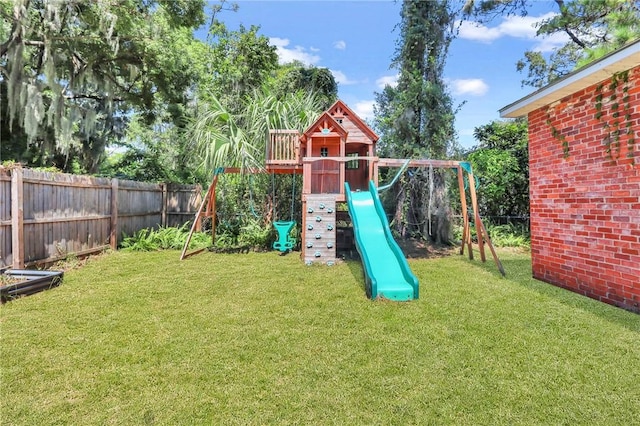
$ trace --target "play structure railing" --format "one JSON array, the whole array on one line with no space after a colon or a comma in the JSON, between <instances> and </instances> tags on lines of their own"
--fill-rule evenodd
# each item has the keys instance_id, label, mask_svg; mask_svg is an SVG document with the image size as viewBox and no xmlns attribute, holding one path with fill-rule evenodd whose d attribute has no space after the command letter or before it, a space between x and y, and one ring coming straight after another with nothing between
<instances>
[{"instance_id":1,"label":"play structure railing","mask_svg":"<svg viewBox=\"0 0 640 426\"><path fill-rule=\"evenodd\" d=\"M266 165L293 165L300 164L300 155L299 132L296 130L292 130L279 129L269 131L269 138L266 149Z\"/></svg>"}]
</instances>

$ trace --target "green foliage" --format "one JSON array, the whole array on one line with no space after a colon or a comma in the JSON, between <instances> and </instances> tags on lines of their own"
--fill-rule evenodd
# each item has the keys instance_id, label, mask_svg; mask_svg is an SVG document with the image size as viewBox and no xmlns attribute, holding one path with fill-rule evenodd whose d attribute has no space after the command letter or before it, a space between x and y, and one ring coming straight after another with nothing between
<instances>
[{"instance_id":1,"label":"green foliage","mask_svg":"<svg viewBox=\"0 0 640 426\"><path fill-rule=\"evenodd\" d=\"M157 230L147 229L142 229L136 232L131 236L125 236L119 247L126 251L148 251L167 250L171 249L176 250L182 250L187 239L190 229L190 224L186 223L180 227L161 227ZM211 236L203 232L194 232L190 241L188 249L208 248L211 244Z\"/></svg>"},{"instance_id":2,"label":"green foliage","mask_svg":"<svg viewBox=\"0 0 640 426\"><path fill-rule=\"evenodd\" d=\"M487 227L487 231L491 239L491 242L497 247L513 247L526 248L530 247L530 236L528 228L526 226L509 223L510 224L498 225L493 225L489 224Z\"/></svg>"},{"instance_id":3,"label":"green foliage","mask_svg":"<svg viewBox=\"0 0 640 426\"><path fill-rule=\"evenodd\" d=\"M316 93L319 99L321 110L326 110L337 100L338 88L336 81L329 69L325 68L319 68L312 66L308 67L303 64L295 62L281 66L275 78L270 84L274 87L273 91L274 95L279 98L284 97L289 93L293 93L299 91Z\"/></svg>"},{"instance_id":4,"label":"green foliage","mask_svg":"<svg viewBox=\"0 0 640 426\"><path fill-rule=\"evenodd\" d=\"M238 238L239 245L254 248L259 248L266 249L270 248L270 243L272 243L274 239L274 233L272 225L265 225L257 220L251 220L249 223L241 228L241 232Z\"/></svg>"},{"instance_id":5,"label":"green foliage","mask_svg":"<svg viewBox=\"0 0 640 426\"><path fill-rule=\"evenodd\" d=\"M198 43L193 36L193 30L204 23L204 0L108 1L43 1L15 0L12 10L3 2L2 16L9 21L11 28L8 39L0 44L1 91L6 94L6 108L2 108L2 123L11 133L2 135L3 146L8 140L15 146L10 153L17 159L38 165L55 165L67 171L68 159L76 156L84 171L95 174L104 155L104 148L122 135L128 114L135 109L152 121L157 105L166 105L177 111L189 100L188 91L204 71L194 56Z\"/></svg>"},{"instance_id":6,"label":"green foliage","mask_svg":"<svg viewBox=\"0 0 640 426\"><path fill-rule=\"evenodd\" d=\"M313 92L305 93L301 92L289 93L280 98L274 96L266 90L256 90L244 100L244 108L238 112L236 107L230 108L220 99L212 96L208 102L201 103L198 107L196 115L189 127L189 138L195 145L194 153L199 155L205 170L211 173L219 167L264 168L265 145L270 129L296 129L303 132L322 112L320 100Z\"/></svg>"},{"instance_id":7,"label":"green foliage","mask_svg":"<svg viewBox=\"0 0 640 426\"><path fill-rule=\"evenodd\" d=\"M486 217L484 223L493 245L497 247L521 248L526 249L530 248L530 233L528 227L523 224L508 223L506 224L496 225L489 223L485 223ZM462 240L463 225L454 226L453 235L454 240L459 244ZM473 222L470 227L471 238L474 243L477 243L477 233Z\"/></svg>"},{"instance_id":8,"label":"green foliage","mask_svg":"<svg viewBox=\"0 0 640 426\"><path fill-rule=\"evenodd\" d=\"M523 86L541 87L569 73L574 70L576 64L582 56L583 51L574 44L568 44L551 53L547 58L542 52L536 51L526 51L523 58L516 63L516 67L517 71L522 72L527 71L527 77L521 81Z\"/></svg>"},{"instance_id":9,"label":"green foliage","mask_svg":"<svg viewBox=\"0 0 640 426\"><path fill-rule=\"evenodd\" d=\"M109 155L101 166L100 175L140 181L156 182L199 183L206 187L210 183L209 174L204 172L199 166L197 159L187 154L190 146L186 133L170 121L168 110L159 111L151 127L146 124L143 117L138 114L132 116L125 135L122 141L115 144L119 148Z\"/></svg>"},{"instance_id":10,"label":"green foliage","mask_svg":"<svg viewBox=\"0 0 640 426\"><path fill-rule=\"evenodd\" d=\"M508 122L496 121L476 128L474 134L479 143L466 154L467 160L471 162L475 175L480 179L479 199L480 216L529 216L529 172L527 122L523 120L507 121Z\"/></svg>"},{"instance_id":11,"label":"green foliage","mask_svg":"<svg viewBox=\"0 0 640 426\"><path fill-rule=\"evenodd\" d=\"M245 104L245 99L255 90L261 87L278 67L276 48L269 43L269 39L263 35L258 35L259 26L252 26L248 29L241 25L237 31L230 30L220 21L214 18L208 37L209 49L207 66L211 73L210 78L201 91L201 98L213 102L215 98L227 109L234 113L240 112Z\"/></svg>"}]
</instances>

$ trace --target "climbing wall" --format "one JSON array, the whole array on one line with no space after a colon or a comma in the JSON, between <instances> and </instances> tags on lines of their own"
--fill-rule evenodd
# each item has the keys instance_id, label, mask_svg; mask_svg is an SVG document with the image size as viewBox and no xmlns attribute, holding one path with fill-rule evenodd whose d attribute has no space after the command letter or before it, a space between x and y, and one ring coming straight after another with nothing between
<instances>
[{"instance_id":1,"label":"climbing wall","mask_svg":"<svg viewBox=\"0 0 640 426\"><path fill-rule=\"evenodd\" d=\"M304 260L306 264L319 263L330 265L334 264L336 260L336 207L335 196L324 194L312 195L307 195L306 202L304 226L305 227L304 250Z\"/></svg>"}]
</instances>

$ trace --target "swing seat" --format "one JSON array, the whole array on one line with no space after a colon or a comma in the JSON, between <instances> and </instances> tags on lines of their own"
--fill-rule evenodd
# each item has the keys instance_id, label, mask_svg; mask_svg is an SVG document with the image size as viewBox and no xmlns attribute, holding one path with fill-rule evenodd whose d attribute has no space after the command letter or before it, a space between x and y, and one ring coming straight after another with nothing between
<instances>
[{"instance_id":1,"label":"swing seat","mask_svg":"<svg viewBox=\"0 0 640 426\"><path fill-rule=\"evenodd\" d=\"M295 222L291 221L278 221L273 223L274 226L278 233L278 240L273 243L273 248L281 252L291 251L296 243L296 239L289 236L290 232L295 224Z\"/></svg>"}]
</instances>

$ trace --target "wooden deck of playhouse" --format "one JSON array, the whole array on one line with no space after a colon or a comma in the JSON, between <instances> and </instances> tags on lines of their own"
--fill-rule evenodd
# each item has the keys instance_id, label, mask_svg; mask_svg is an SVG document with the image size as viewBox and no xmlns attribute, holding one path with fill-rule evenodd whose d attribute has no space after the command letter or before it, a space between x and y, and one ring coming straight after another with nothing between
<instances>
[{"instance_id":1,"label":"wooden deck of playhouse","mask_svg":"<svg viewBox=\"0 0 640 426\"><path fill-rule=\"evenodd\" d=\"M466 192L463 173L468 172L468 182L475 182L469 163L456 161L423 159L415 160L380 158L375 155L378 137L373 130L341 101L337 102L326 111L303 133L289 129L271 130L266 145L265 170L247 170L252 173L265 172L279 174L302 174L302 192L301 257L307 263L333 264L336 260L337 234L337 214L339 205L346 202L344 182L348 182L352 190L367 190L370 179L378 186L379 168L422 167L445 168L457 170L463 221L462 254L467 246L469 257L473 258L471 236L466 199ZM472 184L469 188L481 259L485 262L485 242L489 246L499 269L504 272L478 214L476 190ZM215 190L219 174L215 174L207 195L196 217L215 217ZM240 172L234 168L226 168L225 172ZM185 245L181 258L188 256Z\"/></svg>"}]
</instances>

